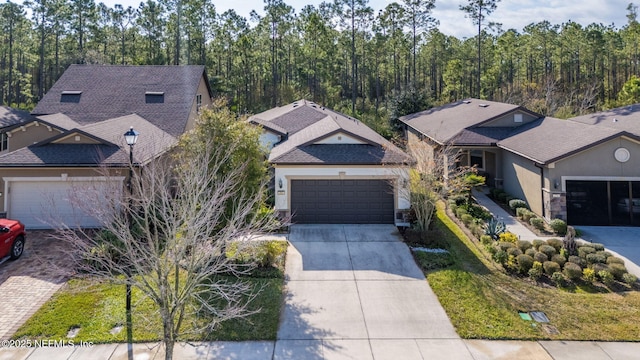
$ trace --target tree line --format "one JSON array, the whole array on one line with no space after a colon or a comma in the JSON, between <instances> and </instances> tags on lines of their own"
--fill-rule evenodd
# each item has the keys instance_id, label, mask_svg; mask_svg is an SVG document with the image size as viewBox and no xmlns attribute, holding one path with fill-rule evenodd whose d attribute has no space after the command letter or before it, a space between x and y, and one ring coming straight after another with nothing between
<instances>
[{"instance_id":1,"label":"tree line","mask_svg":"<svg viewBox=\"0 0 640 360\"><path fill-rule=\"evenodd\" d=\"M153 65L204 64L216 94L227 98L236 112L257 112L304 97L374 124L387 122L393 100L409 92L432 106L468 97L478 97L523 105L544 115L565 117L603 109L639 99L618 98L625 84L638 73L640 32L637 6L632 3L626 8L628 22L620 28L594 23L586 26L570 21L560 24L544 21L530 24L521 29L505 29L491 15L500 1L468 0L460 9L460 19L477 25L478 33L473 37L461 39L441 33L431 11L437 6L436 0L404 0L392 3L376 13L368 4L368 0L339 0L306 6L297 12L283 0L264 0L263 15L253 11L248 19L231 10L218 13L212 0L146 0L136 8L117 5L111 8L94 0L28 0L21 4L8 1L0 6L0 104L28 109L34 106L71 63Z\"/></svg>"}]
</instances>

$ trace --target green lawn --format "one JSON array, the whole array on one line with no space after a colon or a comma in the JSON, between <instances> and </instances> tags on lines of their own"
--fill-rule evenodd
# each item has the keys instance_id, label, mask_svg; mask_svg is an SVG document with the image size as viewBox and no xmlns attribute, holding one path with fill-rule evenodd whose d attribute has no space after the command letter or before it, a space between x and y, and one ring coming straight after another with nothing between
<instances>
[{"instance_id":1,"label":"green lawn","mask_svg":"<svg viewBox=\"0 0 640 360\"><path fill-rule=\"evenodd\" d=\"M450 244L454 265L440 270L426 271L428 281L449 316L459 335L464 338L501 339L549 339L623 341L637 341L640 333L640 291L611 292L606 289L589 286L574 287L570 289L559 289L554 287L535 284L526 278L515 278L505 273L490 261L484 251L468 238L462 230L449 218L441 207L438 211L436 225ZM549 324L559 330L558 334L548 333L542 325L523 320L519 316L518 311L535 311L544 311L550 320Z\"/></svg>"},{"instance_id":2,"label":"green lawn","mask_svg":"<svg viewBox=\"0 0 640 360\"><path fill-rule=\"evenodd\" d=\"M70 329L80 328L74 341L90 341L94 343L126 342L126 330L122 329L118 334L111 334L112 328L125 323L125 286L106 283L96 283L89 280L74 279L68 282L25 323L14 335L14 339L25 338L30 339L65 340ZM256 313L245 318L228 320L218 325L213 332L203 334L190 331L212 320L205 315L193 315L184 319L181 331L193 335L187 335L180 340L202 341L223 340L231 341L254 340L275 340L279 321L280 308L283 301L284 263L286 244L274 244L271 255L276 259L274 265L253 271L248 277L240 278L228 276L218 276L216 280L233 282L242 281L249 283L254 293L259 293L250 303L248 310ZM135 288L132 288L132 317L134 342L160 341L162 337L162 326L160 316L154 303Z\"/></svg>"}]
</instances>

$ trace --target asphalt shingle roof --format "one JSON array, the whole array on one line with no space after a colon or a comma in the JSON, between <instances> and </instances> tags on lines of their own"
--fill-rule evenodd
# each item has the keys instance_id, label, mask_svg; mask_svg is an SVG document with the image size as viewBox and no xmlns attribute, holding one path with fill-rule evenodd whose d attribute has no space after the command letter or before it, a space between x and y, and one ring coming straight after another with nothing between
<instances>
[{"instance_id":1,"label":"asphalt shingle roof","mask_svg":"<svg viewBox=\"0 0 640 360\"><path fill-rule=\"evenodd\" d=\"M0 129L17 125L31 121L35 118L26 111L19 110L4 106L0 106Z\"/></svg>"},{"instance_id":2,"label":"asphalt shingle roof","mask_svg":"<svg viewBox=\"0 0 640 360\"><path fill-rule=\"evenodd\" d=\"M497 142L506 138L515 130L511 127L473 127L468 129L463 130L453 138L453 142L457 145L474 145L495 146Z\"/></svg>"},{"instance_id":3,"label":"asphalt shingle roof","mask_svg":"<svg viewBox=\"0 0 640 360\"><path fill-rule=\"evenodd\" d=\"M287 131L288 136L271 150L269 157L270 163L283 164L368 164L372 165L387 164L405 164L413 161L410 157L397 147L360 121L305 100L301 100L291 104L269 110L254 116L248 120L266 127L271 123ZM361 141L361 144L314 144L319 141L336 133L342 133Z\"/></svg>"},{"instance_id":4,"label":"asphalt shingle roof","mask_svg":"<svg viewBox=\"0 0 640 360\"><path fill-rule=\"evenodd\" d=\"M449 142L459 134L463 130L496 118L522 108L516 105L477 99L468 99L460 101L412 114L400 117L400 121L428 136L434 140L442 144Z\"/></svg>"},{"instance_id":5,"label":"asphalt shingle roof","mask_svg":"<svg viewBox=\"0 0 640 360\"><path fill-rule=\"evenodd\" d=\"M62 113L80 125L84 125L135 113L142 117L173 136L178 136L184 132L200 81L205 73L203 66L132 66L98 65L71 65L32 111L32 115L46 115ZM160 103L146 102L146 92L163 93L164 101ZM63 92L80 92L79 101L61 102Z\"/></svg>"},{"instance_id":6,"label":"asphalt shingle roof","mask_svg":"<svg viewBox=\"0 0 640 360\"><path fill-rule=\"evenodd\" d=\"M99 165L120 164L128 164L128 154L116 145L94 144L47 144L39 146L34 145L16 150L10 153L0 156L0 166L7 167L17 166L22 167L57 166L72 166L76 167L89 166L94 167Z\"/></svg>"}]
</instances>

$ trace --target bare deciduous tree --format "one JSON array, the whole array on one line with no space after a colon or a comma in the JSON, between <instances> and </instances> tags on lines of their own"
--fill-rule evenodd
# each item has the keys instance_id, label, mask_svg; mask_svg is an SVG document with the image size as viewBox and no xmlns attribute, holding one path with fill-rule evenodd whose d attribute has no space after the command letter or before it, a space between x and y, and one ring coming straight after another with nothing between
<instances>
[{"instance_id":1,"label":"bare deciduous tree","mask_svg":"<svg viewBox=\"0 0 640 360\"><path fill-rule=\"evenodd\" d=\"M92 191L78 192L72 200L76 206L101 221L104 228L97 237L95 232L68 228L59 230L56 237L70 244L79 273L95 279L99 278L117 284L129 284L150 299L157 307L163 326L162 337L167 359L172 359L174 343L190 333L209 331L221 322L233 318L244 317L252 313L247 307L248 303L256 294L249 284L234 278L216 276L222 274L241 274L251 269L234 264L224 255L229 242L239 241L241 247L257 234L266 231L271 219L256 215L254 210L261 197L238 192L237 182L243 178L246 162L223 174L214 167L225 165L236 149L216 146L212 139L197 156L176 154L155 160L141 168L136 168L132 183L131 196L121 196L121 182L108 182L113 191L105 191L104 184ZM206 325L184 324L195 311L209 320ZM233 204L233 212L225 212L225 206L230 200Z\"/></svg>"}]
</instances>

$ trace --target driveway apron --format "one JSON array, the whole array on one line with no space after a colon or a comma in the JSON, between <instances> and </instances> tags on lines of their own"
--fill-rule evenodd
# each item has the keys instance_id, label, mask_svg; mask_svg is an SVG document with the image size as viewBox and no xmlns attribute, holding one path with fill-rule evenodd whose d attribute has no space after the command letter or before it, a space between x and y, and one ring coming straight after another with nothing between
<instances>
[{"instance_id":1,"label":"driveway apron","mask_svg":"<svg viewBox=\"0 0 640 360\"><path fill-rule=\"evenodd\" d=\"M453 342L461 342L443 309L422 273L415 263L407 246L400 241L400 236L394 225L293 225L291 231L286 270L286 298L273 359L374 359L384 358L390 347L404 349L396 358L411 359L423 359L425 341L432 339L448 339Z\"/></svg>"}]
</instances>

